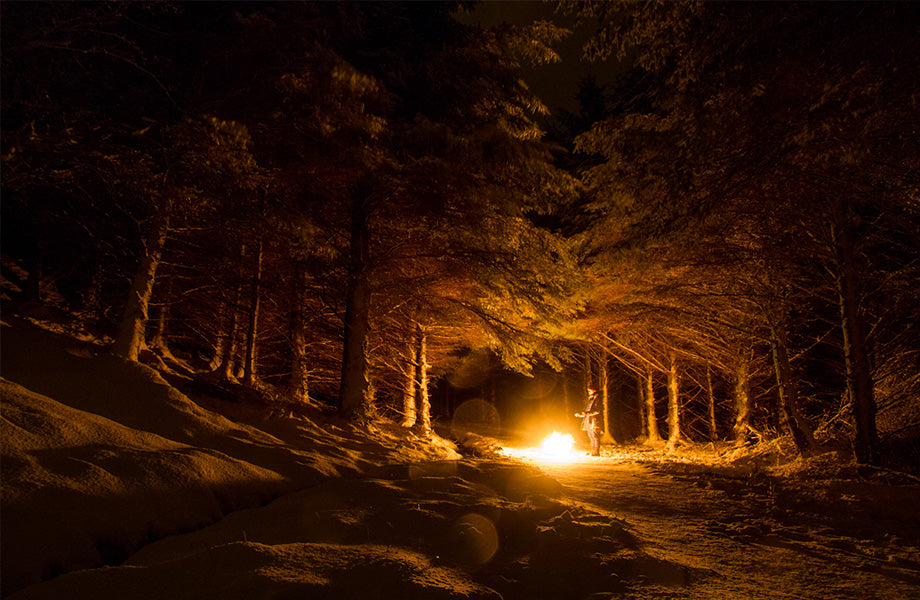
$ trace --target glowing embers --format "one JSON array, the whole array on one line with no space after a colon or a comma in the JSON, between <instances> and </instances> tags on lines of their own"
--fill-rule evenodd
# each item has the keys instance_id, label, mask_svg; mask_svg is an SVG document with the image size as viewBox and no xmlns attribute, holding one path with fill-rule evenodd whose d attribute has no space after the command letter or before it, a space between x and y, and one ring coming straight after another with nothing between
<instances>
[{"instance_id":1,"label":"glowing embers","mask_svg":"<svg viewBox=\"0 0 920 600\"><path fill-rule=\"evenodd\" d=\"M586 457L574 449L575 439L569 434L565 434L554 431L545 438L539 447L522 449L516 448L503 448L503 452L507 455L542 462L564 463L577 461Z\"/></svg>"}]
</instances>

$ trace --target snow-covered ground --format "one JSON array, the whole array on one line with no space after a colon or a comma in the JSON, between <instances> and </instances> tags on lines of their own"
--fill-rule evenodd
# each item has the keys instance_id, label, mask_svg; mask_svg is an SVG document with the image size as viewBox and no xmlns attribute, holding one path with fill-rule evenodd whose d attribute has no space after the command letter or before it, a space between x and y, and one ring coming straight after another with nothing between
<instances>
[{"instance_id":1,"label":"snow-covered ground","mask_svg":"<svg viewBox=\"0 0 920 600\"><path fill-rule=\"evenodd\" d=\"M650 598L655 597L717 599L760 598L793 599L903 599L920 597L920 488L915 484L892 484L890 475L878 474L856 480L842 476L781 478L762 473L755 476L735 470L679 462L652 464L621 457L614 455L573 469L555 465L544 466L544 471L565 485L569 499L627 522L644 552L668 565L681 565L680 569L652 567L645 575L648 586L632 590L624 598Z\"/></svg>"},{"instance_id":2,"label":"snow-covered ground","mask_svg":"<svg viewBox=\"0 0 920 600\"><path fill-rule=\"evenodd\" d=\"M295 418L268 419L263 409L180 392L182 377L109 358L97 344L8 319L2 330L2 556L2 593L16 599L69 598L231 599L338 598L602 599L613 598L920 598L920 484L909 476L879 471L859 471L827 455L804 461L775 461L765 468L763 458L696 448L674 455L642 449L605 449L603 458L534 463L539 453L518 451L515 457L462 459L446 443L427 444L395 426L362 431L314 411Z\"/></svg>"}]
</instances>

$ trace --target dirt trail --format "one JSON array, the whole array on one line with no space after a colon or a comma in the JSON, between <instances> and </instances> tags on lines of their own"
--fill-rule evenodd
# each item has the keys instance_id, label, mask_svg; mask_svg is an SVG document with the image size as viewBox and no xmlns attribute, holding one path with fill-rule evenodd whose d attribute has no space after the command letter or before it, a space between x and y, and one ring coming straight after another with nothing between
<instances>
[{"instance_id":1,"label":"dirt trail","mask_svg":"<svg viewBox=\"0 0 920 600\"><path fill-rule=\"evenodd\" d=\"M565 486L567 498L626 521L643 545L642 550L664 561L685 565L692 574L688 585L652 575L646 588L633 598L777 599L891 599L920 598L920 555L917 548L917 519L904 525L860 510L859 492L823 502L777 487L775 482L692 473L672 473L645 465L601 459L593 462L540 467ZM892 496L892 501L912 501L908 498ZM915 488L910 490L914 501L918 500Z\"/></svg>"}]
</instances>

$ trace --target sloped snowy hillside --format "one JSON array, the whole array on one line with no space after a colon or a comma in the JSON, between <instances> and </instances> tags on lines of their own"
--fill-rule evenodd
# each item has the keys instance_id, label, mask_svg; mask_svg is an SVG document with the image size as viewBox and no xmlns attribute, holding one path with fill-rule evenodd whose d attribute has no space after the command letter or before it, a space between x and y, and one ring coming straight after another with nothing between
<instances>
[{"instance_id":1,"label":"sloped snowy hillside","mask_svg":"<svg viewBox=\"0 0 920 600\"><path fill-rule=\"evenodd\" d=\"M2 590L5 594L64 572L121 561L151 540L202 527L237 509L257 506L285 492L310 486L329 477L353 476L376 464L459 457L449 446L424 443L407 432L387 434L380 430L372 437L345 424L331 422L323 429L304 419L278 424L266 421L262 429L203 408L168 384L154 369L108 356L96 343L45 330L25 321L6 319L2 329L2 479ZM252 419L265 420L264 412ZM264 430L276 429L278 436Z\"/></svg>"}]
</instances>

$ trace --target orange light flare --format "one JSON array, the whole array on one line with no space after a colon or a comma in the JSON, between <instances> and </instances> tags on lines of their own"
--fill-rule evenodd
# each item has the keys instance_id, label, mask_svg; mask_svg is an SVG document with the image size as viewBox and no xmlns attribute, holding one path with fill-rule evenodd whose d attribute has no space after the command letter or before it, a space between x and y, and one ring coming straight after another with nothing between
<instances>
[{"instance_id":1,"label":"orange light flare","mask_svg":"<svg viewBox=\"0 0 920 600\"><path fill-rule=\"evenodd\" d=\"M523 448L502 447L503 453L509 456L545 463L569 463L589 459L585 454L574 449L575 441L572 435L554 431L543 439L539 447Z\"/></svg>"}]
</instances>

